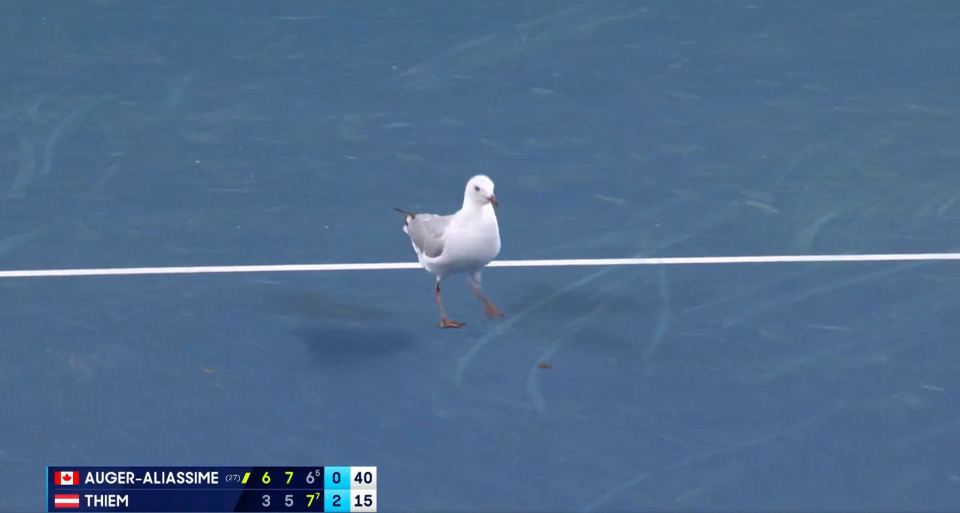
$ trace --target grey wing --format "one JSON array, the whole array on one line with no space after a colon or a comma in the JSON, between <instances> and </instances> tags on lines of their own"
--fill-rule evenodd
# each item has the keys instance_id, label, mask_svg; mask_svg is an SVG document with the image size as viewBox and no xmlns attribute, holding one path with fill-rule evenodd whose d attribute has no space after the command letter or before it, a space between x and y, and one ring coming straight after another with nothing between
<instances>
[{"instance_id":1,"label":"grey wing","mask_svg":"<svg viewBox=\"0 0 960 513\"><path fill-rule=\"evenodd\" d=\"M418 251L431 258L436 258L442 254L444 246L444 234L453 216L451 215L444 216L431 214L417 214L409 218L405 228L412 242Z\"/></svg>"}]
</instances>

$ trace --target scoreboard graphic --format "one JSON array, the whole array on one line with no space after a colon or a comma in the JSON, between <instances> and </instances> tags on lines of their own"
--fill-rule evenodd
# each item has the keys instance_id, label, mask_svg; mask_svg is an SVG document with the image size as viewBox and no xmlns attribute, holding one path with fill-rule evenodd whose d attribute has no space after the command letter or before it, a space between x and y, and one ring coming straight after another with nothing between
<instances>
[{"instance_id":1,"label":"scoreboard graphic","mask_svg":"<svg viewBox=\"0 0 960 513\"><path fill-rule=\"evenodd\" d=\"M47 467L47 512L88 511L93 512L377 512L377 466L349 467L63 467Z\"/></svg>"}]
</instances>

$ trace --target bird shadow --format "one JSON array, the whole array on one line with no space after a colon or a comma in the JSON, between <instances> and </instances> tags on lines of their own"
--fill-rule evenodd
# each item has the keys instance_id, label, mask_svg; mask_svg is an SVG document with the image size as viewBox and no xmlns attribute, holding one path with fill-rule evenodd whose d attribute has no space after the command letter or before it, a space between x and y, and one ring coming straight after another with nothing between
<instances>
[{"instance_id":1,"label":"bird shadow","mask_svg":"<svg viewBox=\"0 0 960 513\"><path fill-rule=\"evenodd\" d=\"M317 363L334 366L352 366L389 358L409 350L413 345L413 339L410 334L394 330L351 325L304 325L293 330L304 343L309 353Z\"/></svg>"},{"instance_id":2,"label":"bird shadow","mask_svg":"<svg viewBox=\"0 0 960 513\"><path fill-rule=\"evenodd\" d=\"M333 298L324 293L273 282L256 283L261 288L256 308L264 310L284 319L295 337L303 342L312 360L323 366L348 367L385 359L408 350L413 346L413 339L409 334L382 327L384 321L396 317L394 312L374 306L352 302L347 298Z\"/></svg>"},{"instance_id":3,"label":"bird shadow","mask_svg":"<svg viewBox=\"0 0 960 513\"><path fill-rule=\"evenodd\" d=\"M395 313L384 309L364 304L355 303L338 299L333 299L326 295L315 291L292 288L271 287L264 291L263 296L267 304L267 308L284 315L292 315L303 319L358 323L378 321L394 317Z\"/></svg>"}]
</instances>

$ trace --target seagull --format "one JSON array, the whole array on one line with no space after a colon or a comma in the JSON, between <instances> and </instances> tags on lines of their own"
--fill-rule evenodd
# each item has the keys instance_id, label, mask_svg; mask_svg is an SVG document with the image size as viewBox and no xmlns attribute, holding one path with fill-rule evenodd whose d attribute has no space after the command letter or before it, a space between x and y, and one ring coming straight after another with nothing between
<instances>
[{"instance_id":1,"label":"seagull","mask_svg":"<svg viewBox=\"0 0 960 513\"><path fill-rule=\"evenodd\" d=\"M455 214L445 215L411 212L397 208L404 216L403 231L408 234L419 262L427 271L435 274L435 298L440 314L439 327L444 328L461 328L465 323L448 318L441 297L441 281L448 276L465 272L474 294L483 303L486 315L491 318L501 317L505 315L483 294L481 287L481 270L499 254L501 243L497 218L494 208L499 205L494 194L494 182L486 175L476 175L469 180L465 187L462 207Z\"/></svg>"}]
</instances>

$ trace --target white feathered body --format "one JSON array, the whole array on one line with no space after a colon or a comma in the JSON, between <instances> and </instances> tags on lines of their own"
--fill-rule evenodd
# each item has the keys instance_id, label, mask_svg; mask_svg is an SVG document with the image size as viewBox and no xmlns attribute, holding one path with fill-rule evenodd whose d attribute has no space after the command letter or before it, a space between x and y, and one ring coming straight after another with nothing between
<instances>
[{"instance_id":1,"label":"white feathered body","mask_svg":"<svg viewBox=\"0 0 960 513\"><path fill-rule=\"evenodd\" d=\"M405 214L404 231L409 235L420 264L428 271L436 275L439 280L452 274L478 272L498 256L501 246L498 222L494 208L497 204L494 192L494 183L486 175L476 175L466 183L462 207L455 214L442 216L424 213L413 213L398 209ZM480 277L476 274L472 277L476 280Z\"/></svg>"},{"instance_id":2,"label":"white feathered body","mask_svg":"<svg viewBox=\"0 0 960 513\"><path fill-rule=\"evenodd\" d=\"M416 244L412 244L421 265L428 271L441 277L464 272L473 272L481 269L498 256L501 248L501 243L498 223L493 205L486 205L481 207L465 208L453 215L443 237L443 252L435 258L426 255L417 248Z\"/></svg>"},{"instance_id":3,"label":"white feathered body","mask_svg":"<svg viewBox=\"0 0 960 513\"><path fill-rule=\"evenodd\" d=\"M486 205L478 209L472 209L459 212L451 222L451 229L445 238L445 252L436 260L444 260L444 275L462 272L471 272L481 269L497 257L501 248L501 243L498 223L494 209L491 205Z\"/></svg>"}]
</instances>

